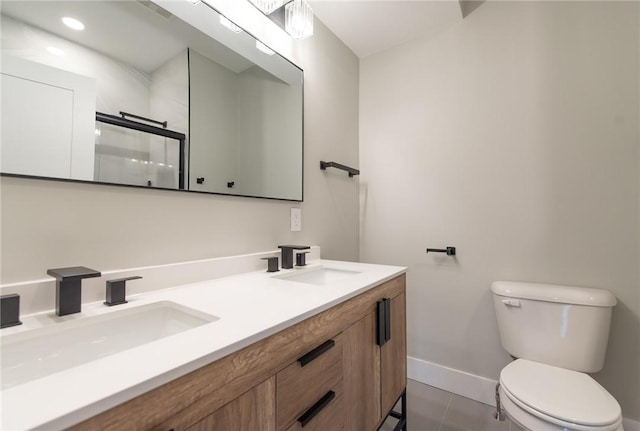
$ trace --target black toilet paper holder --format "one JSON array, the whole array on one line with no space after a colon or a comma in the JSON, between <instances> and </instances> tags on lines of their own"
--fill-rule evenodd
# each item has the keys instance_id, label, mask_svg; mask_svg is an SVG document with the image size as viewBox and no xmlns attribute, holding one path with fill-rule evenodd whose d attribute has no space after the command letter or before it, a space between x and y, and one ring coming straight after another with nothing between
<instances>
[{"instance_id":1,"label":"black toilet paper holder","mask_svg":"<svg viewBox=\"0 0 640 431\"><path fill-rule=\"evenodd\" d=\"M432 252L441 253L446 253L446 255L451 256L455 256L456 254L456 248L451 246L448 246L444 249L428 248L426 249L426 253Z\"/></svg>"}]
</instances>

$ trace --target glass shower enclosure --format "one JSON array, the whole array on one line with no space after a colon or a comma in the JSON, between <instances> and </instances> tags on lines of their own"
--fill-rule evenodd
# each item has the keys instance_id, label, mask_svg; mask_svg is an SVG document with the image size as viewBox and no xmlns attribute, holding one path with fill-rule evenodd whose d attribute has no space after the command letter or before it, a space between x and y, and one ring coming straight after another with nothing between
<instances>
[{"instance_id":1,"label":"glass shower enclosure","mask_svg":"<svg viewBox=\"0 0 640 431\"><path fill-rule=\"evenodd\" d=\"M96 115L94 180L100 182L185 190L185 150L186 134L166 129L166 122L160 122L122 112L120 117L98 112ZM163 127L158 127L124 117L128 116L144 121L156 123Z\"/></svg>"}]
</instances>

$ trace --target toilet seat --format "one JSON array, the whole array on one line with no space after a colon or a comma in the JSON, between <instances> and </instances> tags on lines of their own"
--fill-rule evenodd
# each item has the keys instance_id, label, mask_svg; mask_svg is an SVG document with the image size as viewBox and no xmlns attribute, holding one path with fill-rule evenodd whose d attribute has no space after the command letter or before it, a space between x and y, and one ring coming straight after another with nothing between
<instances>
[{"instance_id":1,"label":"toilet seat","mask_svg":"<svg viewBox=\"0 0 640 431\"><path fill-rule=\"evenodd\" d=\"M504 393L513 403L530 414L551 423L574 430L593 431L606 431L618 429L622 420L621 409L616 400L600 385L587 374L522 359L518 359L505 367L501 372L500 383Z\"/></svg>"}]
</instances>

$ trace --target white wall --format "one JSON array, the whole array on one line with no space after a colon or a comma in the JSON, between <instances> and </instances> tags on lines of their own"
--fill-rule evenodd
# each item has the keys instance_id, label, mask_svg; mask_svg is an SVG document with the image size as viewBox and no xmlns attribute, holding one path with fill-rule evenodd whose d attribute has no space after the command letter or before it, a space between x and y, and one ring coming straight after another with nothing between
<instances>
[{"instance_id":1,"label":"white wall","mask_svg":"<svg viewBox=\"0 0 640 431\"><path fill-rule=\"evenodd\" d=\"M326 258L358 261L358 184L356 180L326 174L317 167L321 156L358 164L358 90L359 70L357 57L317 20L314 36L297 44L297 57L305 73L305 200L301 205L303 213L303 232L291 233L289 225L290 202L215 195L0 177L1 283L45 278L47 268L82 265L104 270L166 263L273 249L277 244L296 243L320 245Z\"/></svg>"},{"instance_id":2,"label":"white wall","mask_svg":"<svg viewBox=\"0 0 640 431\"><path fill-rule=\"evenodd\" d=\"M291 85L258 67L254 66L237 73L191 49L190 54L190 115L191 143L191 162L190 189L196 190L252 196L275 197L299 201L301 194L300 186L302 175L302 149L299 143L302 135L302 93L301 82ZM204 183L200 184L195 180L199 177L205 177ZM235 182L233 189L227 187L229 182Z\"/></svg>"},{"instance_id":3,"label":"white wall","mask_svg":"<svg viewBox=\"0 0 640 431\"><path fill-rule=\"evenodd\" d=\"M189 130L189 96L188 55L186 49L155 70L151 73L150 92L150 112L151 118L168 122L167 128L171 130L183 133L188 134Z\"/></svg>"},{"instance_id":4,"label":"white wall","mask_svg":"<svg viewBox=\"0 0 640 431\"><path fill-rule=\"evenodd\" d=\"M239 123L237 94L239 85L236 73L213 61L192 49L189 54L190 104L190 141L197 144L190 147L190 190L226 193L227 182L238 180L238 155L237 151ZM205 178L204 183L198 184L196 180L199 177Z\"/></svg>"},{"instance_id":5,"label":"white wall","mask_svg":"<svg viewBox=\"0 0 640 431\"><path fill-rule=\"evenodd\" d=\"M134 68L76 43L3 15L1 17L2 51L27 60L48 65L57 68L96 79L96 110L105 113L118 115L119 111L123 111L145 116L149 115L149 75ZM53 55L46 49L51 46L62 51L64 55Z\"/></svg>"},{"instance_id":6,"label":"white wall","mask_svg":"<svg viewBox=\"0 0 640 431\"><path fill-rule=\"evenodd\" d=\"M150 118L160 121L167 121L167 126L169 130L181 132L186 135L185 147L188 148L189 124L189 87L188 64L188 52L186 49L151 73L150 98ZM150 144L151 161L163 163L164 166L156 163L156 178L160 187L179 188L179 165L180 151L175 141L158 136L150 136L151 146ZM188 161L185 157L184 164L185 174L183 187L187 188L188 172Z\"/></svg>"},{"instance_id":7,"label":"white wall","mask_svg":"<svg viewBox=\"0 0 640 431\"><path fill-rule=\"evenodd\" d=\"M301 145L303 112L301 108L302 94L301 82L297 85L290 85L258 67L254 66L238 74L239 84L239 117L241 126L238 131L238 157L239 163L238 188L237 193L254 196L280 197L293 200L300 199L301 191L302 165L299 161L304 157Z\"/></svg>"},{"instance_id":8,"label":"white wall","mask_svg":"<svg viewBox=\"0 0 640 431\"><path fill-rule=\"evenodd\" d=\"M318 162L333 160L352 166L359 166L359 151L357 143L359 136L358 120L359 104L359 61L352 51L339 41L317 18L314 23L314 36L294 44L294 56L304 70L304 202L301 206L303 232L311 228L317 243L322 246L322 258L341 260L359 260L359 205L358 201L360 178L349 178L345 172L333 170L321 171Z\"/></svg>"},{"instance_id":9,"label":"white wall","mask_svg":"<svg viewBox=\"0 0 640 431\"><path fill-rule=\"evenodd\" d=\"M493 280L521 280L608 288L617 296L606 365L595 377L620 401L625 417L640 419L640 342L639 107L639 6L637 2L487 2L453 27L432 38L417 40L361 61L360 96L360 151L362 175L361 261L408 265L408 355L494 380L509 358L500 346L489 288ZM425 254L426 247L458 246L458 257Z\"/></svg>"}]
</instances>

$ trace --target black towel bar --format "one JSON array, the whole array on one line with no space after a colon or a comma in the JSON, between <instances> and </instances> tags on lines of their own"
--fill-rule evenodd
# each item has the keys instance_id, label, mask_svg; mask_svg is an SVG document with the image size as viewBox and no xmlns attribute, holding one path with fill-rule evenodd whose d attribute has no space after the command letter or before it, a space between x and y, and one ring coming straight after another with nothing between
<instances>
[{"instance_id":1,"label":"black towel bar","mask_svg":"<svg viewBox=\"0 0 640 431\"><path fill-rule=\"evenodd\" d=\"M326 170L326 168L331 167L339 169L348 172L349 177L352 177L361 173L358 169L353 168L334 162L330 162L320 161L320 169L322 170Z\"/></svg>"},{"instance_id":2,"label":"black towel bar","mask_svg":"<svg viewBox=\"0 0 640 431\"><path fill-rule=\"evenodd\" d=\"M125 117L130 117L139 120L141 120L152 123L162 125L162 127L166 129L169 122L165 121L159 121L129 113L121 111L119 112L122 118L125 119Z\"/></svg>"}]
</instances>

